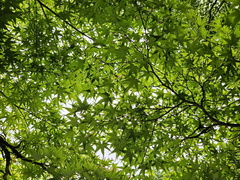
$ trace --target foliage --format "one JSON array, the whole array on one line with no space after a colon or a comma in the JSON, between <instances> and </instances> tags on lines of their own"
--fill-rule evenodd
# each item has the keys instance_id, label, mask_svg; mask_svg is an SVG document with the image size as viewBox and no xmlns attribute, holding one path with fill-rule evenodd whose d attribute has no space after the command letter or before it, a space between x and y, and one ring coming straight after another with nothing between
<instances>
[{"instance_id":1,"label":"foliage","mask_svg":"<svg viewBox=\"0 0 240 180\"><path fill-rule=\"evenodd\" d=\"M240 113L240 49L240 22L239 0L194 1L190 0L147 0L91 0L17 0L13 1L4 0L0 1L0 96L1 128L0 145L2 154L0 168L3 179L129 179L240 179L239 141ZM95 154L99 151L103 152L107 149L122 159L122 164L115 164L109 160L101 160Z\"/></svg>"}]
</instances>

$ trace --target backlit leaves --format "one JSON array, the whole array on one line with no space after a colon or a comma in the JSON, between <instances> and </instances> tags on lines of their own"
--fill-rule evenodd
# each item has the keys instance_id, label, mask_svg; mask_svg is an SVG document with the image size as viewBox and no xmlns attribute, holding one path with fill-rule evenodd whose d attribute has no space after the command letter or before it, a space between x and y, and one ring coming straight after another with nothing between
<instances>
[{"instance_id":1,"label":"backlit leaves","mask_svg":"<svg viewBox=\"0 0 240 180\"><path fill-rule=\"evenodd\" d=\"M207 2L203 1L133 1L119 0L69 1L64 0L8 1L1 2L0 59L0 103L1 119L0 124L2 160L0 166L3 179L25 179L29 178L42 179L199 179L239 179L238 153L239 143L238 136L240 124L239 119L239 66L240 58L239 47L240 43L239 4L237 0ZM114 154L122 161L118 164L96 157L96 153L105 155ZM11 158L7 158L9 153Z\"/></svg>"}]
</instances>

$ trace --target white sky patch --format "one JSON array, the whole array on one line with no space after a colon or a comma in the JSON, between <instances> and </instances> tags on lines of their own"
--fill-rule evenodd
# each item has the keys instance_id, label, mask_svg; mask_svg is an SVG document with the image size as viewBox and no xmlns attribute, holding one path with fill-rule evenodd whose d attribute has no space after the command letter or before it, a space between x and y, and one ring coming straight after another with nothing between
<instances>
[{"instance_id":1,"label":"white sky patch","mask_svg":"<svg viewBox=\"0 0 240 180\"><path fill-rule=\"evenodd\" d=\"M96 154L99 158L106 160L110 159L111 161L112 159L113 163L117 164L118 166L122 166L123 164L120 157L117 157L116 153L114 153L110 152L114 150L113 149L107 150L109 149L104 149L104 154L100 151L102 150L97 151Z\"/></svg>"}]
</instances>

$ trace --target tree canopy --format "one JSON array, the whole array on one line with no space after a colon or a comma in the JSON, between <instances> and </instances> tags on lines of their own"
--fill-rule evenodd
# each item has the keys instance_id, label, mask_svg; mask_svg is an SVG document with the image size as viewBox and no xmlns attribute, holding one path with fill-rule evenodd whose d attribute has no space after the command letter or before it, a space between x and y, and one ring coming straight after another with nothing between
<instances>
[{"instance_id":1,"label":"tree canopy","mask_svg":"<svg viewBox=\"0 0 240 180\"><path fill-rule=\"evenodd\" d=\"M220 180L240 178L240 159L239 155L240 115L240 0L232 0L117 0L1 0L0 5L0 149L0 174L4 180L31 179L109 179L113 180L122 179L213 179ZM114 154L121 159L121 164L99 158L96 153L106 151Z\"/></svg>"}]
</instances>

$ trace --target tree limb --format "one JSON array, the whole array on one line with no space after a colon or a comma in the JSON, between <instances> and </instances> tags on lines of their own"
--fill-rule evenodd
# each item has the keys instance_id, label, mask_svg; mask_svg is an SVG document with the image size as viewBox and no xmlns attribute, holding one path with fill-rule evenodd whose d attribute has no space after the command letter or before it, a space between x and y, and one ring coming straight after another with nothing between
<instances>
[{"instance_id":1,"label":"tree limb","mask_svg":"<svg viewBox=\"0 0 240 180\"><path fill-rule=\"evenodd\" d=\"M6 180L7 180L7 176L10 175L11 175L10 170L11 158L9 150L5 147L7 146L3 146L5 145L1 143L0 146L4 154L4 157L6 161L5 170L5 172L3 171L2 170L3 174L3 179ZM2 138L1 135L0 138Z\"/></svg>"},{"instance_id":2,"label":"tree limb","mask_svg":"<svg viewBox=\"0 0 240 180\"><path fill-rule=\"evenodd\" d=\"M9 169L11 161L11 158L10 153L12 153L16 156L15 157L27 162L29 162L36 165L40 166L42 169L46 170L46 166L47 166L46 164L34 161L23 156L17 149L17 148L8 143L1 135L0 137L0 146L1 148L4 152L6 162L5 171L3 177L4 180L7 180L7 176L10 175L10 171ZM8 150L10 149L11 151Z\"/></svg>"},{"instance_id":3,"label":"tree limb","mask_svg":"<svg viewBox=\"0 0 240 180\"><path fill-rule=\"evenodd\" d=\"M194 131L191 135L183 139L183 140L197 138L201 136L201 135L206 133L212 130L210 129L217 125L218 124L214 124L206 127L202 127L203 129L200 133L194 136L192 136L199 128L199 127L195 130Z\"/></svg>"},{"instance_id":4,"label":"tree limb","mask_svg":"<svg viewBox=\"0 0 240 180\"><path fill-rule=\"evenodd\" d=\"M154 69L152 64L149 61L147 62L150 67L152 72L154 75L158 80L161 84L163 86L169 90L174 94L181 100L186 103L190 104L197 107L202 110L202 111L206 116L207 117L213 122L217 123L218 125L222 125L232 127L240 127L240 124L238 124L226 123L219 120L210 115L210 113L201 105L193 101L188 100L175 91L175 90L168 85L164 83L161 79L157 74Z\"/></svg>"},{"instance_id":5,"label":"tree limb","mask_svg":"<svg viewBox=\"0 0 240 180\"><path fill-rule=\"evenodd\" d=\"M81 31L74 26L68 21L64 19L58 14L46 5L39 0L36 1L41 5L42 8L42 6L47 9L57 17L61 19L62 21L68 25L81 34L86 37L92 40L93 41L95 41L94 38L91 37L85 33Z\"/></svg>"}]
</instances>

